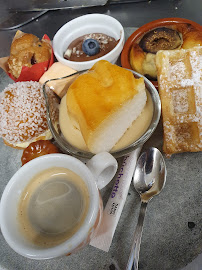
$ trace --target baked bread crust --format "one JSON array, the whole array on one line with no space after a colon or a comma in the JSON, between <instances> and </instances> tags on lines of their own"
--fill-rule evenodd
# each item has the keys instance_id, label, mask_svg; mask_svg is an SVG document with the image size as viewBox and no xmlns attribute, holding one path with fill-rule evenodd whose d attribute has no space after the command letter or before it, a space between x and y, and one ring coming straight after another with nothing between
<instances>
[{"instance_id":1,"label":"baked bread crust","mask_svg":"<svg viewBox=\"0 0 202 270\"><path fill-rule=\"evenodd\" d=\"M132 47L130 53L130 62L132 69L141 74L144 74L143 68L143 64L145 59L145 55L143 50L142 49L139 45L135 43Z\"/></svg>"},{"instance_id":2,"label":"baked bread crust","mask_svg":"<svg viewBox=\"0 0 202 270\"><path fill-rule=\"evenodd\" d=\"M50 60L51 56L51 47L49 43L44 40L44 41L39 40L39 38L32 34L23 34L22 36L18 37L12 42L10 50L10 55L8 61L8 68L9 68L8 72L14 76L15 78L19 77L23 66L31 67L32 65Z\"/></svg>"}]
</instances>

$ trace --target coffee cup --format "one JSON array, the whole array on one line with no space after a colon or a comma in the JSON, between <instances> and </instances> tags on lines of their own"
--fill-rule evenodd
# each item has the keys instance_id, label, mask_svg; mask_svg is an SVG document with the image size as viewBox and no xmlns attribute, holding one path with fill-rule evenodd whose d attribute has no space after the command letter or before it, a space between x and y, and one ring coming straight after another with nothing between
<instances>
[{"instance_id":1,"label":"coffee cup","mask_svg":"<svg viewBox=\"0 0 202 270\"><path fill-rule=\"evenodd\" d=\"M39 157L31 161L20 168L9 181L3 193L0 204L0 225L3 236L12 249L23 256L34 259L49 259L71 254L76 252L90 242L99 226L101 221L103 208L102 201L99 190L108 184L115 174L118 166L115 158L107 152L103 152L96 155L85 164L81 161L71 156L63 154L51 154Z\"/></svg>"}]
</instances>

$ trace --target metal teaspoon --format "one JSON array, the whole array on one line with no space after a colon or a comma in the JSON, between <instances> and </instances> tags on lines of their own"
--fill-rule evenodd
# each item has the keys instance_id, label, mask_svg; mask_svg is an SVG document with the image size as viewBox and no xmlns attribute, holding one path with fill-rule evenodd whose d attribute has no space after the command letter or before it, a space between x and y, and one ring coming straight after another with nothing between
<instances>
[{"instance_id":1,"label":"metal teaspoon","mask_svg":"<svg viewBox=\"0 0 202 270\"><path fill-rule=\"evenodd\" d=\"M166 181L166 174L167 174L165 162L163 157L160 151L156 148L151 147L146 151L141 154L137 162L137 163L133 178L133 183L136 190L139 194L141 199L141 206L138 221L134 235L134 239L129 258L127 265L126 270L132 270L130 269L138 270L138 266L140 246L144 220L147 204L154 196L160 193L164 186Z\"/></svg>"}]
</instances>

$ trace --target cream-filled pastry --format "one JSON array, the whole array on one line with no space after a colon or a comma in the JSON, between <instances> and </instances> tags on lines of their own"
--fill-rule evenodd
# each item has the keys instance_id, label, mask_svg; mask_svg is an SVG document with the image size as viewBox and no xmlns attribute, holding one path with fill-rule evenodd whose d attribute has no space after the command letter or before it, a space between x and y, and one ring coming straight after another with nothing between
<instances>
[{"instance_id":1,"label":"cream-filled pastry","mask_svg":"<svg viewBox=\"0 0 202 270\"><path fill-rule=\"evenodd\" d=\"M124 134L111 150L110 152L118 151L130 145L138 139L145 133L149 126L151 122L153 115L153 102L150 94L147 90L147 101L145 106L142 112L138 117L127 130ZM66 140L73 146L83 151L89 151L89 150L83 138L82 134L78 125L73 119L69 117L67 109L66 100L66 94L62 99L60 104L59 111L59 122L61 131Z\"/></svg>"},{"instance_id":2,"label":"cream-filled pastry","mask_svg":"<svg viewBox=\"0 0 202 270\"><path fill-rule=\"evenodd\" d=\"M1 94L0 107L0 135L3 139L6 144L12 147L19 148L25 148L32 142L39 140L47 140L52 139L52 135L48 127L46 116L45 98L44 98L41 84L37 82L29 81L25 82L20 82L9 84ZM47 93L50 103L51 113L54 125L57 126L58 122L58 101L54 93L49 89L47 89Z\"/></svg>"},{"instance_id":3,"label":"cream-filled pastry","mask_svg":"<svg viewBox=\"0 0 202 270\"><path fill-rule=\"evenodd\" d=\"M112 64L105 60L101 60L96 63L88 72L78 77L72 84L67 91L66 100L68 114L70 118L79 128L86 144L89 150L93 153L98 153L104 151L110 151L115 145L131 125L134 120L140 115L146 103L147 97L143 78L135 79L131 72L120 67Z\"/></svg>"}]
</instances>

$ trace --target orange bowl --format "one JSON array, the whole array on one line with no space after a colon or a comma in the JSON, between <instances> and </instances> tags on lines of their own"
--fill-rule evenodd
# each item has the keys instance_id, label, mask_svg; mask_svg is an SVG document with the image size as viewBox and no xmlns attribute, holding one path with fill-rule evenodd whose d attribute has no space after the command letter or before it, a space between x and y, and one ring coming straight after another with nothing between
<instances>
[{"instance_id":1,"label":"orange bowl","mask_svg":"<svg viewBox=\"0 0 202 270\"><path fill-rule=\"evenodd\" d=\"M140 40L141 37L149 31L150 31L158 27L162 27L163 26L179 24L186 23L191 25L197 29L197 30L202 31L202 26L197 23L187 19L179 18L165 18L163 19L159 19L148 23L142 26L135 31L127 40L122 51L121 58L121 63L122 67L129 69L132 69L130 62L129 55L130 57L130 51L133 44L139 40ZM151 81L154 85L154 86L158 88L158 82L156 81Z\"/></svg>"}]
</instances>

